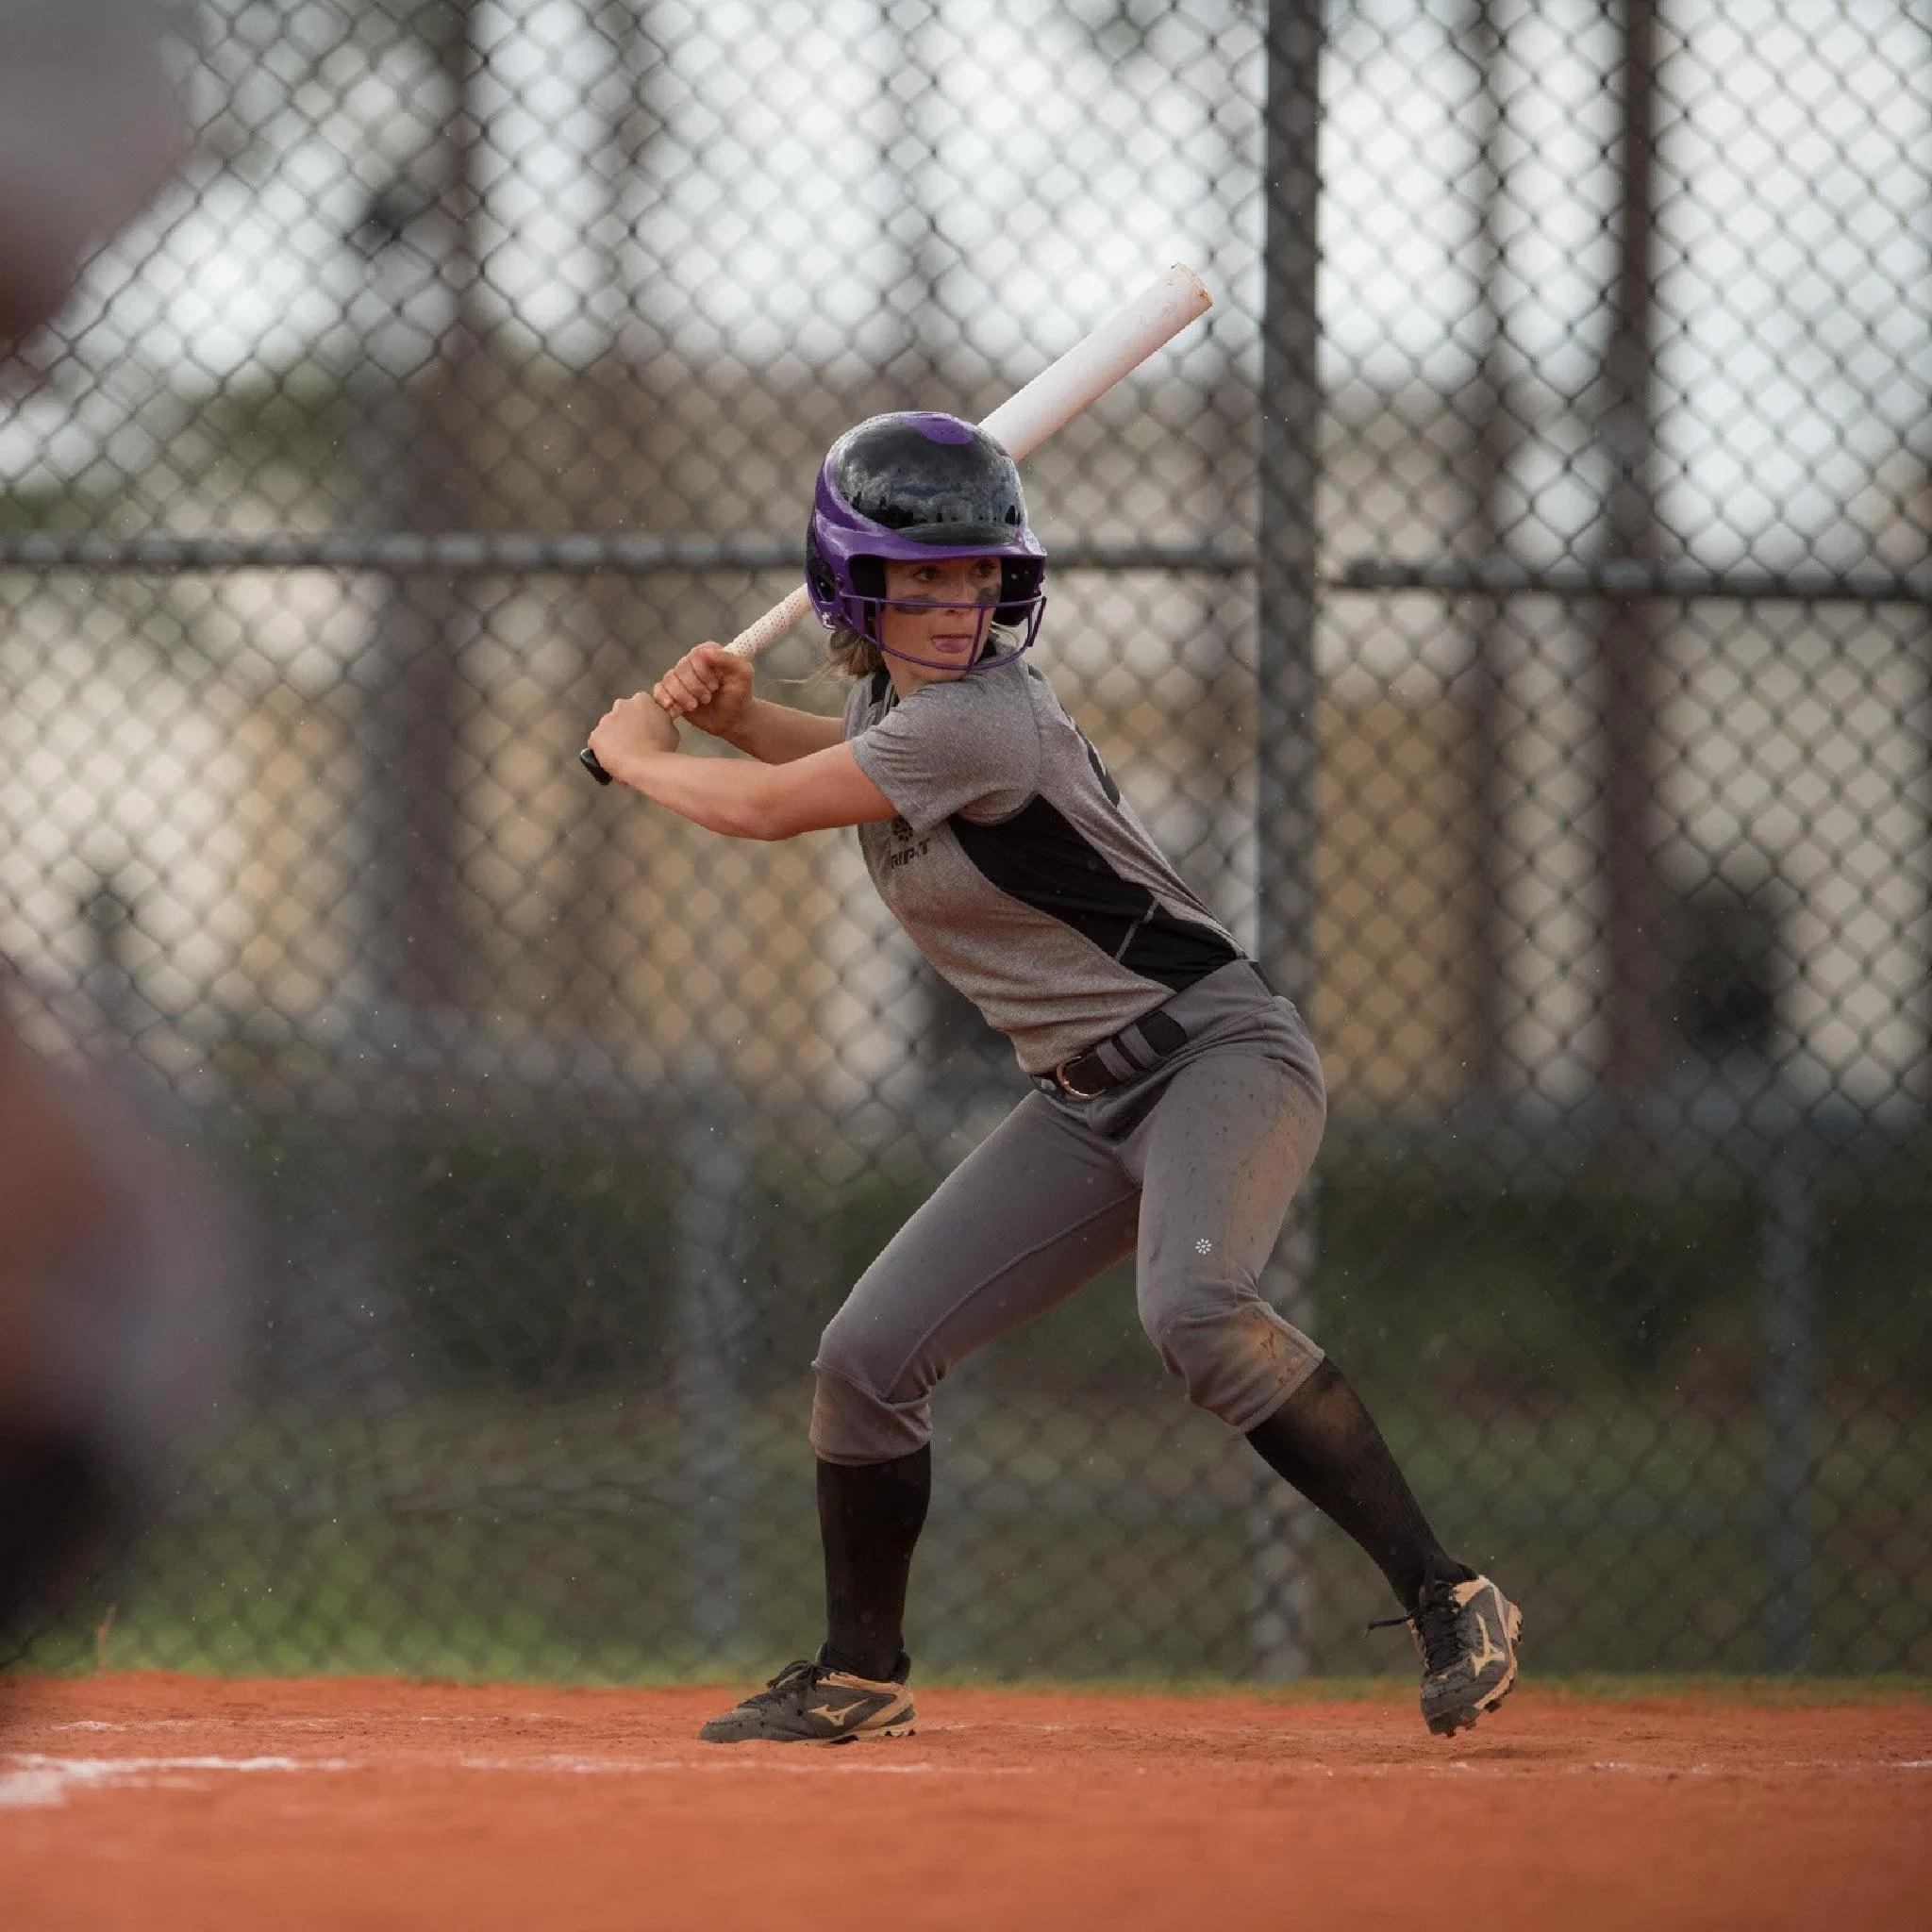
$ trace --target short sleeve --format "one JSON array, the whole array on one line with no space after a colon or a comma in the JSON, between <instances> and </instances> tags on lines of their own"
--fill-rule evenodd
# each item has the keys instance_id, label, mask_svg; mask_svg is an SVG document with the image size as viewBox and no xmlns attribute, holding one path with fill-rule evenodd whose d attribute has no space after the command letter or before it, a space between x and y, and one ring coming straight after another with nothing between
<instances>
[{"instance_id":1,"label":"short sleeve","mask_svg":"<svg viewBox=\"0 0 1932 1932\"><path fill-rule=\"evenodd\" d=\"M922 835L956 814L988 824L1017 813L1032 796L1039 782L1042 755L1040 729L1023 675L1015 666L1011 673L1002 671L924 688L848 741L857 762L911 827Z\"/></svg>"}]
</instances>

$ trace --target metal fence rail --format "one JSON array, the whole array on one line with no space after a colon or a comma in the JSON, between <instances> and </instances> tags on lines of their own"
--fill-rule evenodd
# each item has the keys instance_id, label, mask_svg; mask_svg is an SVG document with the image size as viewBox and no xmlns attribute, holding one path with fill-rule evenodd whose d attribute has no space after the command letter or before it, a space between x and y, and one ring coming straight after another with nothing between
<instances>
[{"instance_id":1,"label":"metal fence rail","mask_svg":"<svg viewBox=\"0 0 1932 1932\"><path fill-rule=\"evenodd\" d=\"M1330 1138L1265 1285L1361 1385L1443 1533L1530 1606L1536 1668L1932 1670L1932 42L1921 9L1872 0L1367 0L1325 8L1246 0L884 0L791 11L640 0L201 0L191 171L24 355L0 438L0 943L32 1039L129 1070L242 1207L238 1371L216 1420L175 1449L165 1503L119 1592L114 1655L166 1663L608 1674L769 1666L811 1639L818 1610L805 1374L820 1327L899 1220L1024 1088L1007 1055L889 925L844 836L743 847L586 785L574 754L603 705L789 588L816 461L850 420L913 404L982 413L1169 258L1189 258L1218 294L1214 316L1028 460L1025 482L1053 558L1041 662L1179 867L1308 1008L1332 1086ZM1407 1668L1357 1633L1381 1608L1366 1563L1167 1384L1112 1276L948 1381L911 1637L924 1670L1121 1675ZM774 695L827 710L842 698L801 634L760 661Z\"/></svg>"}]
</instances>

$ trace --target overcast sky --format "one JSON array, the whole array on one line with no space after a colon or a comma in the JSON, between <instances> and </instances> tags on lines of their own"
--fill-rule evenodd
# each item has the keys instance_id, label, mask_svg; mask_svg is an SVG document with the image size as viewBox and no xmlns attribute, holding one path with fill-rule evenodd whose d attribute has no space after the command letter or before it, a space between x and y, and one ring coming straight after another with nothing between
<instances>
[{"instance_id":1,"label":"overcast sky","mask_svg":"<svg viewBox=\"0 0 1932 1932\"><path fill-rule=\"evenodd\" d=\"M1255 358L1258 33L1247 0L1177 0L1144 43L1120 37L1115 5L955 0L917 41L886 29L877 1L653 0L644 16L661 53L638 116L640 54L591 28L596 0L495 0L478 10L487 312L513 337L574 362L623 342L820 364L892 354L918 324L937 349L965 346L1020 378L1171 258L1191 260L1222 298L1215 328L1187 346L1195 368ZM1784 559L1822 544L1848 561L1884 513L1871 492L1908 488L1903 447L1927 412L1932 31L1913 0L1683 0L1665 8L1662 418L1670 521L1704 535L1707 552ZM433 76L408 51L356 34L331 6L221 1L200 107L223 153L102 261L63 324L75 347L42 394L0 427L0 473L30 484L142 459L143 391L342 370L369 342L406 364L440 319L433 293L371 286L371 265L347 241L374 193L404 173L440 110ZM1336 9L1325 87L1323 321L1330 381L1459 383L1482 340L1478 79L1458 44L1460 9L1373 0ZM1492 286L1516 369L1558 399L1584 391L1600 349L1614 125L1603 84L1615 52L1594 0L1555 0L1520 9L1501 70L1504 264ZM1589 513L1559 439L1523 457L1554 542ZM643 174L611 185L614 157L648 130Z\"/></svg>"}]
</instances>

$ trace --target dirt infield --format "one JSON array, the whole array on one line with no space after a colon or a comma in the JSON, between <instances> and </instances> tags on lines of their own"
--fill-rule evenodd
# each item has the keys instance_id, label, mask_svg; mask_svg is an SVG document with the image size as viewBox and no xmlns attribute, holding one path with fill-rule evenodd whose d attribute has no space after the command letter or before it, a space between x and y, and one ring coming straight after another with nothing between
<instances>
[{"instance_id":1,"label":"dirt infield","mask_svg":"<svg viewBox=\"0 0 1932 1932\"><path fill-rule=\"evenodd\" d=\"M1932 1881L1932 1701L1753 1704L1703 1695L1595 1702L1525 1690L1474 1733L1442 1744L1398 1702L927 1690L917 1739L827 1750L697 1746L692 1730L718 1692L452 1686L376 1680L226 1681L142 1674L0 1688L0 1916L10 1932L252 1932L441 1927L485 1932L675 1926L807 1932L828 1926L1135 1928L1415 1927L1448 1913L1501 1928L1902 1927L1924 1924Z\"/></svg>"}]
</instances>

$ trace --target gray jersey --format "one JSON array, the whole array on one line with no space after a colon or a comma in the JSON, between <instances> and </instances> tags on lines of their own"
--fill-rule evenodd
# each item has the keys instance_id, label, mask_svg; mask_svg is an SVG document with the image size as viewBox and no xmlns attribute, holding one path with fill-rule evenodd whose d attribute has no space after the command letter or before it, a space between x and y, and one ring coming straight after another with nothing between
<instances>
[{"instance_id":1,"label":"gray jersey","mask_svg":"<svg viewBox=\"0 0 1932 1932\"><path fill-rule=\"evenodd\" d=\"M1172 869L1040 672L1021 661L928 687L901 702L883 671L856 682L843 720L856 760L901 815L858 828L865 862L882 898L923 955L1011 1041L1024 1072L1047 1073L1241 955L1232 939Z\"/></svg>"}]
</instances>

